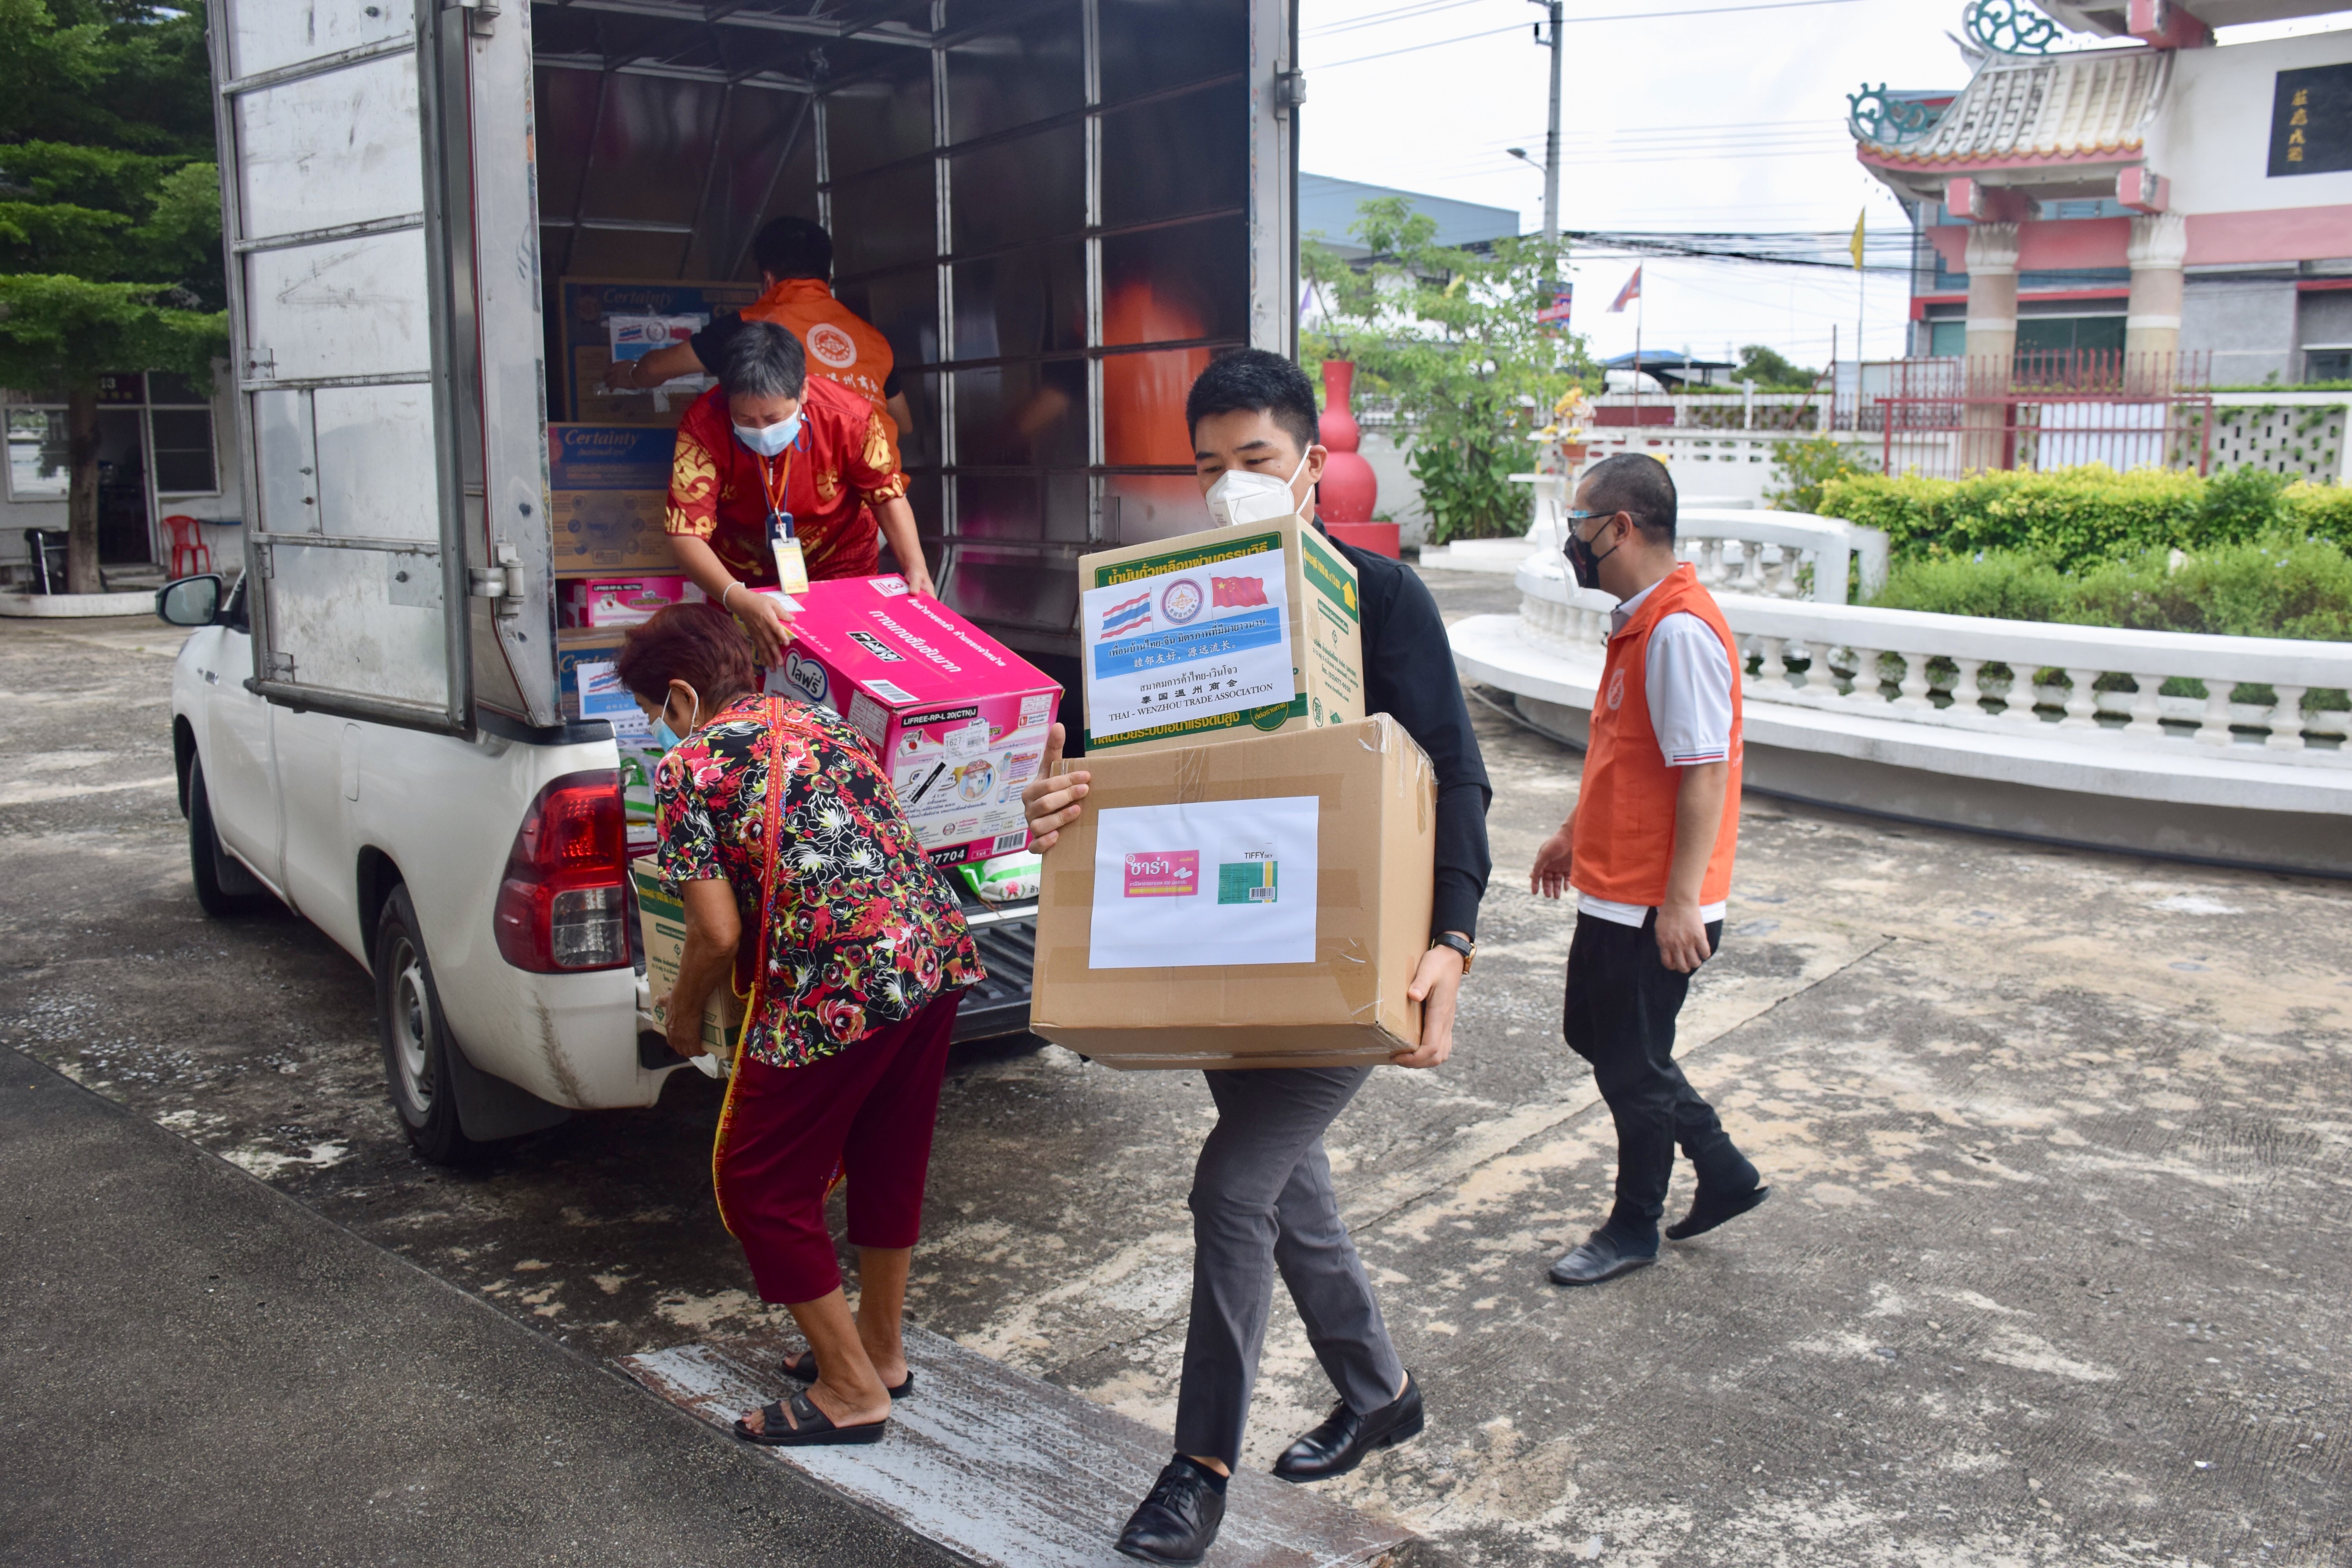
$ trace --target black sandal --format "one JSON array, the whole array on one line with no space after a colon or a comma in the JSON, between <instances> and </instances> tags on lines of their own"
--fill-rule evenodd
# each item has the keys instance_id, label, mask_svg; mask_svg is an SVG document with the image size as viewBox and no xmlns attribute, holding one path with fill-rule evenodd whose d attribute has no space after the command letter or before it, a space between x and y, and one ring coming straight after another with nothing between
<instances>
[{"instance_id":1,"label":"black sandal","mask_svg":"<svg viewBox=\"0 0 2352 1568\"><path fill-rule=\"evenodd\" d=\"M817 1363L813 1350L804 1350L796 1355L785 1357L780 1363L780 1372L786 1377L803 1384L814 1384L819 1380ZM886 1390L894 1401L910 1394L914 1379L911 1369L899 1384Z\"/></svg>"},{"instance_id":2,"label":"black sandal","mask_svg":"<svg viewBox=\"0 0 2352 1568\"><path fill-rule=\"evenodd\" d=\"M784 1401L772 1402L762 1406L763 1428L754 1432L740 1416L734 1424L735 1434L743 1440L772 1447L853 1445L877 1444L884 1437L888 1420L838 1427L803 1394L793 1394L789 1410L795 1425L786 1423Z\"/></svg>"}]
</instances>

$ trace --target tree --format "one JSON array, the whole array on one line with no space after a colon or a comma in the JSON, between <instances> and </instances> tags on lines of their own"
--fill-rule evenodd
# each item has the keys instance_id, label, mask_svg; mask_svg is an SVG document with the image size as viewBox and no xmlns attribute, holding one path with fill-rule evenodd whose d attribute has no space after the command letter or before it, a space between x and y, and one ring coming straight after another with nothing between
<instances>
[{"instance_id":1,"label":"tree","mask_svg":"<svg viewBox=\"0 0 2352 1568\"><path fill-rule=\"evenodd\" d=\"M1507 478L1535 463L1528 437L1548 420L1555 401L1580 375L1595 374L1581 340L1538 323L1535 312L1549 303L1560 253L1537 237L1496 240L1487 254L1435 245L1433 221L1394 197L1365 201L1351 233L1373 253L1369 263L1356 266L1313 240L1302 244L1302 268L1323 306L1325 331L1302 334L1302 356L1353 359L1360 388L1391 398L1405 425L1410 463L1432 517L1432 540L1507 536L1525 531L1528 492Z\"/></svg>"},{"instance_id":2,"label":"tree","mask_svg":"<svg viewBox=\"0 0 2352 1568\"><path fill-rule=\"evenodd\" d=\"M225 294L209 85L201 8L167 9L138 0L0 0L0 386L66 398L69 591L98 590L98 382L107 372L170 371L209 382L212 360L226 352Z\"/></svg>"},{"instance_id":3,"label":"tree","mask_svg":"<svg viewBox=\"0 0 2352 1568\"><path fill-rule=\"evenodd\" d=\"M1752 382L1761 390L1810 391L1818 382L1820 372L1797 366L1773 349L1762 344L1751 344L1741 348L1739 372L1736 379Z\"/></svg>"}]
</instances>

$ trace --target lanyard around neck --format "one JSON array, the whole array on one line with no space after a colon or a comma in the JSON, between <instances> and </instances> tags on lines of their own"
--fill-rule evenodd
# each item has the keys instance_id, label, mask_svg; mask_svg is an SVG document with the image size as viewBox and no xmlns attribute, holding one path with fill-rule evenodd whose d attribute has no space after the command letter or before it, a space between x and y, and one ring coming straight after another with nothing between
<instances>
[{"instance_id":1,"label":"lanyard around neck","mask_svg":"<svg viewBox=\"0 0 2352 1568\"><path fill-rule=\"evenodd\" d=\"M787 496L793 447L787 447L783 455L781 473L772 470L768 458L760 457L764 489L771 502L771 515L790 515L784 501Z\"/></svg>"}]
</instances>

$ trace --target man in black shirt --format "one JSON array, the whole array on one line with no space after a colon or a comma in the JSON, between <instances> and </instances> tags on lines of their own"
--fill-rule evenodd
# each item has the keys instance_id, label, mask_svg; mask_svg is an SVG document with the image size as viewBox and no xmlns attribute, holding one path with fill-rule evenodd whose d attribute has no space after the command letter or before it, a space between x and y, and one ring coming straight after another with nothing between
<instances>
[{"instance_id":1,"label":"man in black shirt","mask_svg":"<svg viewBox=\"0 0 2352 1568\"><path fill-rule=\"evenodd\" d=\"M1172 1458L1118 1542L1123 1554L1160 1564L1198 1563L1218 1534L1231 1467L1237 1461L1277 1269L1290 1291L1320 1362L1341 1397L1329 1416L1285 1451L1274 1471L1293 1482L1327 1479L1351 1471L1368 1453L1417 1435L1423 1425L1422 1394L1396 1356L1365 1271L1339 1215L1321 1134L1370 1076L1370 1068L1213 1069L1204 1074L1220 1116L1200 1155L1189 1204L1196 1218L1193 1289ZM1423 1005L1421 1045L1392 1058L1405 1068L1437 1067L1450 1055L1457 990L1474 955L1476 910L1490 869L1484 817L1491 793L1441 617L1426 587L1399 563L1339 543L1359 575L1367 711L1393 716L1430 756L1438 781L1433 939L1407 994ZM1186 405L1201 485L1214 514L1232 519L1237 502L1255 500L1252 519L1305 509L1324 464L1312 386L1297 365L1265 351L1244 351L1213 363L1194 384ZM1024 792L1034 849L1045 854L1083 807L1090 776L1083 767L1057 775L1065 734L1055 725L1039 776Z\"/></svg>"}]
</instances>

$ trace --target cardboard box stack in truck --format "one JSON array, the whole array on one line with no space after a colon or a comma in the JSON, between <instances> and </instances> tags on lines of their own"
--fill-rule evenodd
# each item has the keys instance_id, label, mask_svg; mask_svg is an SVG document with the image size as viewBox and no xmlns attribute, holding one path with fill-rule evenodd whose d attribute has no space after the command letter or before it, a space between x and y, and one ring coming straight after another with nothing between
<instances>
[{"instance_id":1,"label":"cardboard box stack in truck","mask_svg":"<svg viewBox=\"0 0 2352 1568\"><path fill-rule=\"evenodd\" d=\"M860 612L899 664L811 624L801 671L867 703L931 847L966 886L992 980L966 995L959 1032L1026 1028L1037 865L1011 849L1036 703L1078 731L1080 555L1145 546L1190 524L1164 520L1178 478L1148 432L1181 426L1183 382L1223 348L1294 346L1293 124L1278 81L1293 23L1287 0L1098 7L980 0L934 33L927 11L831 15L761 0L715 16L686 0L633 0L625 13L557 5L422 6L406 0L219 0L209 14L249 571L241 582L177 584L158 608L194 630L173 671L173 721L197 895L216 914L285 901L373 972L389 1093L420 1151L445 1161L585 1109L651 1105L679 1065L656 1033L633 864L651 845L651 740L610 666L627 623L688 593L663 523L674 429L705 381L607 392L607 365L673 349L714 317L761 297L751 237L784 215L824 222L835 246L832 291L887 340L911 410L898 450L939 605L885 613L919 647Z\"/></svg>"}]
</instances>

